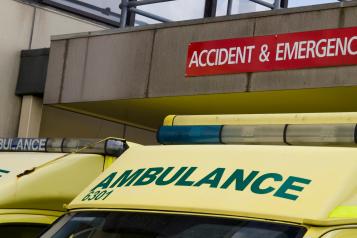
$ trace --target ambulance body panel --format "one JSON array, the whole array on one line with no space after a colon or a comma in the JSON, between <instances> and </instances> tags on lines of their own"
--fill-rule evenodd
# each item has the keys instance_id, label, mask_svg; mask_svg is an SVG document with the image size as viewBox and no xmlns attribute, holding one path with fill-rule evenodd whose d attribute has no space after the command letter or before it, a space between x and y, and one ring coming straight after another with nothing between
<instances>
[{"instance_id":1,"label":"ambulance body panel","mask_svg":"<svg viewBox=\"0 0 357 238\"><path fill-rule=\"evenodd\" d=\"M297 228L300 233L290 237L303 237L316 238L335 230L348 228L357 229L357 213L342 214L335 211L344 207L348 211L353 211L357 205L355 198L357 183L357 148L284 146L228 145L171 145L169 146L139 146L128 150L107 170L102 174L69 204L69 218L50 230L42 237L67 237L61 235L69 223L71 228L80 222L86 223L91 220L91 225L97 223L106 224L104 217L115 220L106 222L112 224L121 219L128 219L128 213L132 214L132 223L139 224L139 218L158 214L159 216L145 220L174 220L183 215L183 220L200 219L207 223L206 218L221 219L223 223L236 220L239 225L243 220L248 225L242 231L249 228L252 221L258 222L252 226L266 228L281 224L287 225L281 230ZM116 237L120 236L93 229L93 234L85 237ZM160 216L173 215L168 219ZM189 231L181 231L185 234Z\"/></svg>"},{"instance_id":2,"label":"ambulance body panel","mask_svg":"<svg viewBox=\"0 0 357 238\"><path fill-rule=\"evenodd\" d=\"M68 206L69 212L41 237L70 238L80 237L87 238L147 237L174 238L178 237L197 238L339 238L354 237L357 231L357 113L335 114L309 114L269 115L264 119L264 115L232 115L170 116L165 119L164 126L160 128L157 135L158 141L166 145L152 146L138 146L128 150L107 170L77 196ZM300 146L291 145L290 140Z\"/></svg>"},{"instance_id":3,"label":"ambulance body panel","mask_svg":"<svg viewBox=\"0 0 357 238\"><path fill-rule=\"evenodd\" d=\"M0 222L1 220L0 226L9 223L13 224L14 223L30 223L47 224L51 224L59 217L64 213L61 211L40 210L32 209L0 209Z\"/></svg>"},{"instance_id":4,"label":"ambulance body panel","mask_svg":"<svg viewBox=\"0 0 357 238\"><path fill-rule=\"evenodd\" d=\"M104 157L100 155L84 154L38 153L9 152L0 153L0 165L11 172L0 178L1 185L0 192L2 195L0 198L0 208L11 208L42 209L60 211L66 211L62 204L68 203L87 185L102 172L104 163Z\"/></svg>"},{"instance_id":5,"label":"ambulance body panel","mask_svg":"<svg viewBox=\"0 0 357 238\"><path fill-rule=\"evenodd\" d=\"M214 145L194 146L144 146L129 150L91 185L86 189L69 205L69 209L83 208L160 210L169 211L191 212L262 218L308 224L333 225L357 222L357 214L353 217L330 217L337 208L346 206L352 209L357 206L357 201L353 193L357 185L357 165L356 161L357 149L353 148L291 147L269 146ZM95 197L94 193L103 194L101 198Z\"/></svg>"}]
</instances>

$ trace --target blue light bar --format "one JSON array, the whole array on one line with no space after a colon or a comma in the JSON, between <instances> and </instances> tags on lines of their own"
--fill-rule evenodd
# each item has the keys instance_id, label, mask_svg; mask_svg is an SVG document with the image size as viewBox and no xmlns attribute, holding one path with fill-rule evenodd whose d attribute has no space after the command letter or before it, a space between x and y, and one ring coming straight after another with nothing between
<instances>
[{"instance_id":1,"label":"blue light bar","mask_svg":"<svg viewBox=\"0 0 357 238\"><path fill-rule=\"evenodd\" d=\"M220 135L222 126L213 125L211 126L161 126L157 134L157 139L159 143L164 144L219 144L221 143L220 139Z\"/></svg>"},{"instance_id":2,"label":"blue light bar","mask_svg":"<svg viewBox=\"0 0 357 238\"><path fill-rule=\"evenodd\" d=\"M342 123L340 124L294 124L290 125L286 124L266 125L220 125L194 126L190 125L180 126L161 126L157 134L157 139L159 143L164 144L252 144L279 145L332 146L346 146L357 147L357 123Z\"/></svg>"}]
</instances>

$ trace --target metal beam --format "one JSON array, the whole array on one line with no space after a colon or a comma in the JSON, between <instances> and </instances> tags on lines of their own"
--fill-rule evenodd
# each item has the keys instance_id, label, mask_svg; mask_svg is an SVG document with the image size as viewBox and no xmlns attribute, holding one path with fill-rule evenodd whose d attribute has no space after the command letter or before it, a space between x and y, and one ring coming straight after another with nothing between
<instances>
[{"instance_id":1,"label":"metal beam","mask_svg":"<svg viewBox=\"0 0 357 238\"><path fill-rule=\"evenodd\" d=\"M274 5L269 3L262 0L248 0L250 1L264 6L271 9L274 9Z\"/></svg>"},{"instance_id":2,"label":"metal beam","mask_svg":"<svg viewBox=\"0 0 357 238\"><path fill-rule=\"evenodd\" d=\"M140 0L142 1L129 2L128 6L130 7L134 7L139 6L151 4L160 3L172 1L176 1L174 0Z\"/></svg>"},{"instance_id":3,"label":"metal beam","mask_svg":"<svg viewBox=\"0 0 357 238\"><path fill-rule=\"evenodd\" d=\"M281 0L274 0L274 4L272 5L274 5L274 9L279 9L281 5Z\"/></svg>"},{"instance_id":4,"label":"metal beam","mask_svg":"<svg viewBox=\"0 0 357 238\"><path fill-rule=\"evenodd\" d=\"M283 8L288 8L288 1L290 0L281 0L281 2L280 7Z\"/></svg>"},{"instance_id":5,"label":"metal beam","mask_svg":"<svg viewBox=\"0 0 357 238\"><path fill-rule=\"evenodd\" d=\"M126 27L126 22L129 8L128 10L128 0L122 0L121 4L119 6L121 10L120 27L121 28L122 28Z\"/></svg>"},{"instance_id":6,"label":"metal beam","mask_svg":"<svg viewBox=\"0 0 357 238\"><path fill-rule=\"evenodd\" d=\"M204 15L205 19L207 17L215 17L216 15L217 4L217 0L206 0L205 3Z\"/></svg>"},{"instance_id":7,"label":"metal beam","mask_svg":"<svg viewBox=\"0 0 357 238\"><path fill-rule=\"evenodd\" d=\"M135 14L136 16L135 12L131 11L128 11L128 12L126 20L126 26L135 26ZM128 5L130 5L130 3L133 3L137 1L138 0L129 0Z\"/></svg>"},{"instance_id":8,"label":"metal beam","mask_svg":"<svg viewBox=\"0 0 357 238\"><path fill-rule=\"evenodd\" d=\"M231 15L232 13L232 8L233 0L228 0L227 7L227 11L226 15Z\"/></svg>"}]
</instances>

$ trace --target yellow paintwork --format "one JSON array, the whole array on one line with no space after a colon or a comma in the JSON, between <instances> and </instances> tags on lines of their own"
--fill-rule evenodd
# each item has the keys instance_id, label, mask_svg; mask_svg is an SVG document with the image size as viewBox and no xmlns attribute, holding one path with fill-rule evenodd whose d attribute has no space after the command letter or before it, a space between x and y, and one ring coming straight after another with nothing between
<instances>
[{"instance_id":1,"label":"yellow paintwork","mask_svg":"<svg viewBox=\"0 0 357 238\"><path fill-rule=\"evenodd\" d=\"M332 218L339 218L344 217L353 218L357 217L357 206L338 206L330 213L329 217Z\"/></svg>"},{"instance_id":2,"label":"yellow paintwork","mask_svg":"<svg viewBox=\"0 0 357 238\"><path fill-rule=\"evenodd\" d=\"M60 216L64 213L56 211L41 210L19 209L0 209L0 224L9 223L31 223L50 224Z\"/></svg>"},{"instance_id":3,"label":"yellow paintwork","mask_svg":"<svg viewBox=\"0 0 357 238\"><path fill-rule=\"evenodd\" d=\"M345 228L337 230L332 231L327 233L328 234L323 235L322 238L353 238L357 237L357 227L352 227L350 228Z\"/></svg>"},{"instance_id":4,"label":"yellow paintwork","mask_svg":"<svg viewBox=\"0 0 357 238\"><path fill-rule=\"evenodd\" d=\"M330 218L330 213L337 207L345 205L347 203L357 205L354 194L357 186L357 149L351 148L276 146L218 145L177 145L173 146L139 146L128 150L108 169L69 204L69 209L97 208L102 209L130 209L171 211L259 218L313 225L328 226L344 224L357 224L357 217L350 217ZM145 186L124 186L113 190L112 194L104 200L81 201L86 194L110 174L118 171L118 176L126 170L136 170L142 168L165 167L191 167L197 167L196 171L190 178L196 181L203 177L217 168L225 168L226 172L223 176L222 181L236 169L244 169L247 173L254 170L263 173L279 173L285 178L289 176L294 176L311 179L311 183L299 194L299 198L295 201L279 198L269 194L254 194L249 188L242 191L235 191L234 186L227 189L211 188L206 184L199 187L187 186L175 186L171 184L164 186L158 186L153 183ZM263 187L271 186L277 189L283 182L275 182L266 180Z\"/></svg>"},{"instance_id":5,"label":"yellow paintwork","mask_svg":"<svg viewBox=\"0 0 357 238\"><path fill-rule=\"evenodd\" d=\"M102 172L104 168L104 158L102 155L90 154L76 154L48 153L10 152L0 152L0 169L11 171L8 173L2 173L0 179L0 223L16 222L37 223L49 224L61 215L66 210L63 204L68 204L79 192Z\"/></svg>"},{"instance_id":6,"label":"yellow paintwork","mask_svg":"<svg viewBox=\"0 0 357 238\"><path fill-rule=\"evenodd\" d=\"M342 237L338 237L332 236L332 234L337 234L334 232L347 229L357 229L357 226L349 225L345 225L343 226L332 226L328 227L324 226L309 226L307 227L308 229L304 237L305 238L342 238ZM356 238L354 236L350 236L347 238ZM346 238L348 237L343 237L344 238Z\"/></svg>"},{"instance_id":7,"label":"yellow paintwork","mask_svg":"<svg viewBox=\"0 0 357 238\"><path fill-rule=\"evenodd\" d=\"M108 168L116 159L116 157L110 156L105 156L104 165L104 169Z\"/></svg>"},{"instance_id":8,"label":"yellow paintwork","mask_svg":"<svg viewBox=\"0 0 357 238\"><path fill-rule=\"evenodd\" d=\"M165 117L163 123L164 126L173 126L174 124L174 122L176 115L169 115Z\"/></svg>"},{"instance_id":9,"label":"yellow paintwork","mask_svg":"<svg viewBox=\"0 0 357 238\"><path fill-rule=\"evenodd\" d=\"M0 167L10 170L10 173L0 178L0 208L17 208L40 209L64 211L63 204L68 203L87 185L103 171L104 159L102 155L82 154L69 154L60 159L56 159L64 154L42 153L26 153L2 152L0 155ZM22 173L26 170L30 170L37 166L39 167L28 174L18 177ZM39 163L38 161L42 161L45 165Z\"/></svg>"},{"instance_id":10,"label":"yellow paintwork","mask_svg":"<svg viewBox=\"0 0 357 238\"><path fill-rule=\"evenodd\" d=\"M346 123L357 123L357 112L347 112L345 113L321 113L279 114L254 114L226 115L170 115L165 118L163 123L165 126L182 125L252 125L275 124L323 124Z\"/></svg>"}]
</instances>

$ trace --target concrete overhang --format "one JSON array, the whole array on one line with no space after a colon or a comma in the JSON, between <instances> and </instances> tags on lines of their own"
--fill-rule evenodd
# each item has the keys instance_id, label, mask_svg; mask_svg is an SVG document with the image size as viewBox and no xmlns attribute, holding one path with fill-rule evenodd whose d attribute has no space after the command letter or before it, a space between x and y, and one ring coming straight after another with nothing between
<instances>
[{"instance_id":1,"label":"concrete overhang","mask_svg":"<svg viewBox=\"0 0 357 238\"><path fill-rule=\"evenodd\" d=\"M357 111L357 105L353 103L357 98L357 66L346 66L280 71L234 74L187 78L185 74L185 66L187 49L189 42L287 33L357 26L357 2L350 2L280 10L209 19L189 21L134 28L103 31L53 37L51 46L49 64L44 99L45 104L113 121L122 122L154 130L162 123L163 117L169 114L203 114L248 113L321 112Z\"/></svg>"},{"instance_id":2,"label":"concrete overhang","mask_svg":"<svg viewBox=\"0 0 357 238\"><path fill-rule=\"evenodd\" d=\"M357 87L340 87L336 88L327 88L296 90L286 90L263 92L241 93L219 94L171 97L169 97L101 101L58 104L54 106L68 110L116 122L122 122L151 130L156 130L163 122L164 117L171 114L243 114L266 113L282 113L317 112L357 112L357 106L356 100L357 96Z\"/></svg>"}]
</instances>

